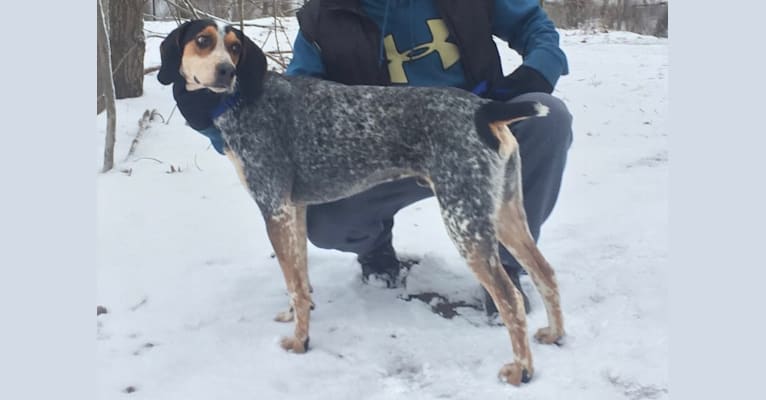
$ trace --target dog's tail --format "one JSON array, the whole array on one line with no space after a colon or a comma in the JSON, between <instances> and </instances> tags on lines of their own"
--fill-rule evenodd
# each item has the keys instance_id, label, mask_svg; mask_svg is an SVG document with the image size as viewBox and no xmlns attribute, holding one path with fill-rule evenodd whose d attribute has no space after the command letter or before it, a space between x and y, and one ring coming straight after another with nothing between
<instances>
[{"instance_id":1,"label":"dog's tail","mask_svg":"<svg viewBox=\"0 0 766 400\"><path fill-rule=\"evenodd\" d=\"M492 149L496 151L506 158L517 148L517 143L507 126L511 123L534 117L542 117L547 116L549 112L549 108L541 103L529 101L525 102L507 103L496 101L491 102L481 105L475 113L475 122L478 134L481 140Z\"/></svg>"}]
</instances>

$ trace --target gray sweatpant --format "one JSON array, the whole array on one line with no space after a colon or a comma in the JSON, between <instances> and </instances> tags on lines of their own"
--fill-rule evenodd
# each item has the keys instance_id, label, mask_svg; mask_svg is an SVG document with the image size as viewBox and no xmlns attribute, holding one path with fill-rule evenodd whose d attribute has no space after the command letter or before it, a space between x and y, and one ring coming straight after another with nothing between
<instances>
[{"instance_id":1,"label":"gray sweatpant","mask_svg":"<svg viewBox=\"0 0 766 400\"><path fill-rule=\"evenodd\" d=\"M317 247L364 254L392 239L393 216L401 209L415 202L433 196L432 191L417 184L412 177L379 185L359 194L333 202L309 206L307 210L307 227L309 240ZM541 225L551 213L556 202L569 148L572 142L572 117L563 102L557 98L544 93L527 93L510 101L539 101L550 107L550 114L543 118L533 118L515 123L510 127L519 144L522 163L522 173L524 204L530 230L536 241L539 237ZM509 269L521 268L516 261L501 244L500 249L501 262Z\"/></svg>"}]
</instances>

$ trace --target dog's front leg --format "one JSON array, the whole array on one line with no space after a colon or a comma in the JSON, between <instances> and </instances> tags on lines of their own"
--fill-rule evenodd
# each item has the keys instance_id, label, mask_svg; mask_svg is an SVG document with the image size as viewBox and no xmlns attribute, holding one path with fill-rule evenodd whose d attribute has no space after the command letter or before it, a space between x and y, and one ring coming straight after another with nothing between
<instances>
[{"instance_id":1,"label":"dog's front leg","mask_svg":"<svg viewBox=\"0 0 766 400\"><path fill-rule=\"evenodd\" d=\"M290 298L290 304L294 314L295 324L295 331L293 337L286 337L282 339L281 344L284 349L303 354L308 349L309 339L309 317L312 304L308 277L306 252L307 246L306 237L306 207L301 205L286 204L274 212L264 216L269 237L283 273Z\"/></svg>"}]
</instances>

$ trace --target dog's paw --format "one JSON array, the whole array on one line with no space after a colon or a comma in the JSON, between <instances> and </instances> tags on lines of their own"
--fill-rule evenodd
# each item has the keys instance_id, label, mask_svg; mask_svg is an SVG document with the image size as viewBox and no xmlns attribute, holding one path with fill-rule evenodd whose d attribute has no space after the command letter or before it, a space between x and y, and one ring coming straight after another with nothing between
<instances>
[{"instance_id":1,"label":"dog's paw","mask_svg":"<svg viewBox=\"0 0 766 400\"><path fill-rule=\"evenodd\" d=\"M291 351L294 353L305 353L308 349L309 344L309 340L308 336L305 340L301 340L295 337L283 337L280 344L282 348L287 351Z\"/></svg>"},{"instance_id":2,"label":"dog's paw","mask_svg":"<svg viewBox=\"0 0 766 400\"><path fill-rule=\"evenodd\" d=\"M289 322L293 321L294 317L293 309L291 307L289 310L280 312L275 316L274 320L278 322Z\"/></svg>"},{"instance_id":3,"label":"dog's paw","mask_svg":"<svg viewBox=\"0 0 766 400\"><path fill-rule=\"evenodd\" d=\"M562 344L563 332L554 331L551 327L545 327L538 330L534 336L535 340L540 343L545 344L553 344L560 345Z\"/></svg>"},{"instance_id":4,"label":"dog's paw","mask_svg":"<svg viewBox=\"0 0 766 400\"><path fill-rule=\"evenodd\" d=\"M511 384L515 386L519 386L523 383L529 382L532 378L533 372L532 368L526 368L515 362L504 365L499 372L497 377L502 381Z\"/></svg>"}]
</instances>

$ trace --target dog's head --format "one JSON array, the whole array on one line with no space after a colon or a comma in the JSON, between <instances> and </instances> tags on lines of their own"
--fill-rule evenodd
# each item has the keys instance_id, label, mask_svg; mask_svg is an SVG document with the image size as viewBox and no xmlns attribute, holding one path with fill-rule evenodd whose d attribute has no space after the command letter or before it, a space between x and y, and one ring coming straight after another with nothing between
<instances>
[{"instance_id":1,"label":"dog's head","mask_svg":"<svg viewBox=\"0 0 766 400\"><path fill-rule=\"evenodd\" d=\"M165 38L160 47L161 57L161 65L157 79L164 85L175 83L185 84L188 91L207 89L217 93L231 93L237 86L243 99L253 99L260 93L267 65L265 57L261 49L239 30L212 20L193 20L184 23L173 31Z\"/></svg>"}]
</instances>

